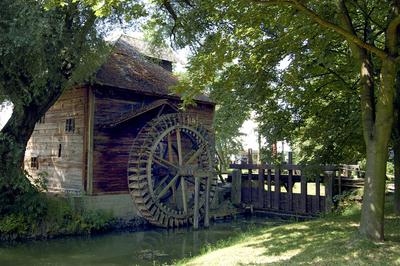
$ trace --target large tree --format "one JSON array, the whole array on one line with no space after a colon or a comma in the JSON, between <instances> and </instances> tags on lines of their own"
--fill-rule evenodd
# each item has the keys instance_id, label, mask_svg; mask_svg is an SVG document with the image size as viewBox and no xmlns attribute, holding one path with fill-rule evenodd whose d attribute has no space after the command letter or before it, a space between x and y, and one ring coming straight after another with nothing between
<instances>
[{"instance_id":1,"label":"large tree","mask_svg":"<svg viewBox=\"0 0 400 266\"><path fill-rule=\"evenodd\" d=\"M260 94L267 93L262 90L272 86L268 66L274 66L296 45L306 44L309 38L314 38L317 30L331 33L325 35L330 38L341 40L351 52L351 61L358 70L359 82L358 90L361 115L361 122L366 150L367 161L360 233L374 240L383 240L383 227L386 166L390 137L392 128L394 107L393 103L396 86L396 76L398 69L398 28L400 21L399 11L400 5L399 1L348 1L344 0L332 1L305 1L289 0L217 1L208 0L204 1L155 1L164 5L164 14L158 16L155 21L165 20L166 27L158 28L172 34L177 45L189 45L196 51L190 70L194 73L191 78L194 87L207 88L221 77L221 69L234 68L256 78L250 79L259 83L258 89L250 92ZM281 47L274 46L274 30L284 27L283 34L288 40L287 44L278 43ZM263 53L268 60L268 65L260 63L259 58L253 54ZM201 65L206 61L211 64ZM255 66L247 68L251 63ZM324 57L323 52L318 55ZM238 85L241 81L236 79ZM250 52L246 47L251 48Z\"/></svg>"},{"instance_id":2,"label":"large tree","mask_svg":"<svg viewBox=\"0 0 400 266\"><path fill-rule=\"evenodd\" d=\"M101 26L105 26L106 19L116 17L124 10L130 10L126 14L132 18L138 17L144 14L136 1L113 1L105 3L101 1L53 0L40 1L34 0L1 0L0 5L0 103L6 101L13 104L12 116L0 132L0 214L25 208L23 195L32 190L32 186L27 179L23 170L24 155L27 143L34 129L36 123L40 118L55 102L59 98L63 91L84 81L93 74L106 54L106 46L101 35Z\"/></svg>"}]
</instances>

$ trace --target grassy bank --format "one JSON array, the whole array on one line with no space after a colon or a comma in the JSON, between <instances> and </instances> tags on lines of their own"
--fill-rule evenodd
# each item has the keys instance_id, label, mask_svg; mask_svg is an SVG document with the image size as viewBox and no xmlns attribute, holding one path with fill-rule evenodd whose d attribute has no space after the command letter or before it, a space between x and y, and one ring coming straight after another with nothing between
<instances>
[{"instance_id":1,"label":"grassy bank","mask_svg":"<svg viewBox=\"0 0 400 266\"><path fill-rule=\"evenodd\" d=\"M12 212L0 218L0 240L5 241L32 239L43 239L69 235L88 234L109 230L116 221L111 213L96 211L80 211L73 209L69 203L67 198L59 198L47 196L41 193L36 200L40 200L41 206L31 210Z\"/></svg>"},{"instance_id":2,"label":"grassy bank","mask_svg":"<svg viewBox=\"0 0 400 266\"><path fill-rule=\"evenodd\" d=\"M386 207L385 224L385 243L373 243L359 237L358 233L360 206L353 206L340 215L332 215L316 220L289 224L267 229L257 229L239 238L208 248L203 255L187 260L178 262L183 265L242 265L263 264L270 263L276 265L303 264L322 265L400 265L400 217L393 214L390 202Z\"/></svg>"}]
</instances>

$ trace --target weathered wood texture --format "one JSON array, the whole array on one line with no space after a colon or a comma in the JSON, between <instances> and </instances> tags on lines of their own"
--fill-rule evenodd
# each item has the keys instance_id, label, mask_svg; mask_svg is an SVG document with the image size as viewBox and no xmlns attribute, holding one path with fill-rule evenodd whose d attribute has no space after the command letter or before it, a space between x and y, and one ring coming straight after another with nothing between
<instances>
[{"instance_id":1,"label":"weathered wood texture","mask_svg":"<svg viewBox=\"0 0 400 266\"><path fill-rule=\"evenodd\" d=\"M127 180L127 166L132 143L138 132L146 123L159 114L160 109L155 109L141 116L125 122L111 128L105 128L101 126L108 123L106 121L116 120L124 114L129 111L141 108L145 105L161 98L143 95L121 90L116 90L108 91L104 88L97 88L95 94L95 114L94 137L93 164L93 194L112 193L128 193ZM214 106L210 104L200 104L194 107L191 107L186 111L195 115L203 126L211 129L212 123ZM180 101L171 99L171 102L178 105ZM163 111L168 112L168 110Z\"/></svg>"},{"instance_id":2,"label":"weathered wood texture","mask_svg":"<svg viewBox=\"0 0 400 266\"><path fill-rule=\"evenodd\" d=\"M27 145L25 156L25 168L33 179L37 179L41 173L47 176L49 192L63 192L75 194L81 194L83 191L83 179L85 170L84 139L85 132L86 88L76 88L65 91L60 98L46 113L44 117L44 123L37 123L34 131ZM66 119L74 118L75 128L73 132L65 132ZM32 157L37 157L39 164L38 169L31 169L30 164Z\"/></svg>"},{"instance_id":3,"label":"weathered wood texture","mask_svg":"<svg viewBox=\"0 0 400 266\"><path fill-rule=\"evenodd\" d=\"M308 167L296 165L282 165L278 167L264 164L260 165L254 164L233 164L232 183L232 201L236 200L236 193L233 188L237 187L239 176L241 181L241 198L238 203L242 203L253 206L255 208L291 214L313 215L322 212L328 212L332 210L333 204L333 198L338 192L358 187L362 183L361 172L358 168L351 166L321 166L318 171L316 170L310 173L303 170ZM256 169L259 173L253 173Z\"/></svg>"},{"instance_id":4,"label":"weathered wood texture","mask_svg":"<svg viewBox=\"0 0 400 266\"><path fill-rule=\"evenodd\" d=\"M237 170L234 170L232 173L232 179L231 196L231 200L233 204L240 204L242 201L241 195L242 191L241 192L242 186L242 178L241 171Z\"/></svg>"}]
</instances>

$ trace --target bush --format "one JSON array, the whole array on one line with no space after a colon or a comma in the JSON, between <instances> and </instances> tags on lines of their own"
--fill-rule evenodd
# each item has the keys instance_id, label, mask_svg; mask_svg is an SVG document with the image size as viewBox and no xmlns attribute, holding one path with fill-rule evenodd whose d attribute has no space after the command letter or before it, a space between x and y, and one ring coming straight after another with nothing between
<instances>
[{"instance_id":1,"label":"bush","mask_svg":"<svg viewBox=\"0 0 400 266\"><path fill-rule=\"evenodd\" d=\"M60 198L50 197L40 193L40 197L35 198L41 200L40 208L35 210L40 210L40 215L34 211L35 209L27 209L23 212L10 213L4 216L0 221L0 238L3 240L12 240L30 238L51 238L56 236L82 234L89 234L109 229L114 219L111 213L103 211L77 211L73 209L66 198Z\"/></svg>"},{"instance_id":2,"label":"bush","mask_svg":"<svg viewBox=\"0 0 400 266\"><path fill-rule=\"evenodd\" d=\"M361 189L356 189L358 190L345 191L341 194L334 197L334 200L336 204L335 212L341 214L342 214L354 208L355 207L359 208L361 206L362 200L363 190Z\"/></svg>"}]
</instances>

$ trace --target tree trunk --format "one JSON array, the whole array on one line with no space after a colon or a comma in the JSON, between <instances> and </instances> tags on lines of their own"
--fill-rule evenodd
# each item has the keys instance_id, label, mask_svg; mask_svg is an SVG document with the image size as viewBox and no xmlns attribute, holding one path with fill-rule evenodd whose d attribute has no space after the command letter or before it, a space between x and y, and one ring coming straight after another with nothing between
<instances>
[{"instance_id":1,"label":"tree trunk","mask_svg":"<svg viewBox=\"0 0 400 266\"><path fill-rule=\"evenodd\" d=\"M396 91L394 105L394 122L392 134L392 145L394 156L393 162L394 164L394 210L395 214L400 215L400 73L398 70L397 72L396 87Z\"/></svg>"},{"instance_id":2,"label":"tree trunk","mask_svg":"<svg viewBox=\"0 0 400 266\"><path fill-rule=\"evenodd\" d=\"M386 172L386 166L388 154L388 146L392 130L394 105L393 105L396 71L396 66L394 62L389 59L383 62L381 70L381 85L377 99L375 113L375 117L369 117L364 114L363 118L374 119L371 121L364 121L364 137L366 141L367 153L367 166L365 180L363 202L360 227L360 233L365 236L375 241L382 241L384 238L384 212L385 194ZM370 123L370 128L366 127Z\"/></svg>"},{"instance_id":3,"label":"tree trunk","mask_svg":"<svg viewBox=\"0 0 400 266\"><path fill-rule=\"evenodd\" d=\"M26 174L23 168L24 159L27 143L31 136L37 122L40 118L54 103L58 99L62 92L61 86L56 88L47 88L46 100L42 98L32 99L29 105L14 108L12 115L9 120L0 133L0 215L18 209L23 208L23 205L29 204L29 198L28 200L21 195L32 193L34 189L30 182L26 177ZM35 104L37 101L40 105Z\"/></svg>"},{"instance_id":4,"label":"tree trunk","mask_svg":"<svg viewBox=\"0 0 400 266\"><path fill-rule=\"evenodd\" d=\"M384 234L384 212L385 190L386 158L387 160L387 149L385 149L385 145L376 142L368 144L367 153L367 160L363 201L362 210L360 229L361 234L371 239L380 241L383 240Z\"/></svg>"},{"instance_id":5,"label":"tree trunk","mask_svg":"<svg viewBox=\"0 0 400 266\"><path fill-rule=\"evenodd\" d=\"M10 119L0 133L0 214L6 213L13 209L18 208L19 196L33 189L29 181L25 176L23 165L25 152L27 143L34 129L36 121L41 117L37 112L37 108L28 107L23 110L15 109Z\"/></svg>"},{"instance_id":6,"label":"tree trunk","mask_svg":"<svg viewBox=\"0 0 400 266\"><path fill-rule=\"evenodd\" d=\"M394 210L395 214L400 215L400 142L396 141L393 145L394 157ZM397 123L396 127L400 126Z\"/></svg>"}]
</instances>

